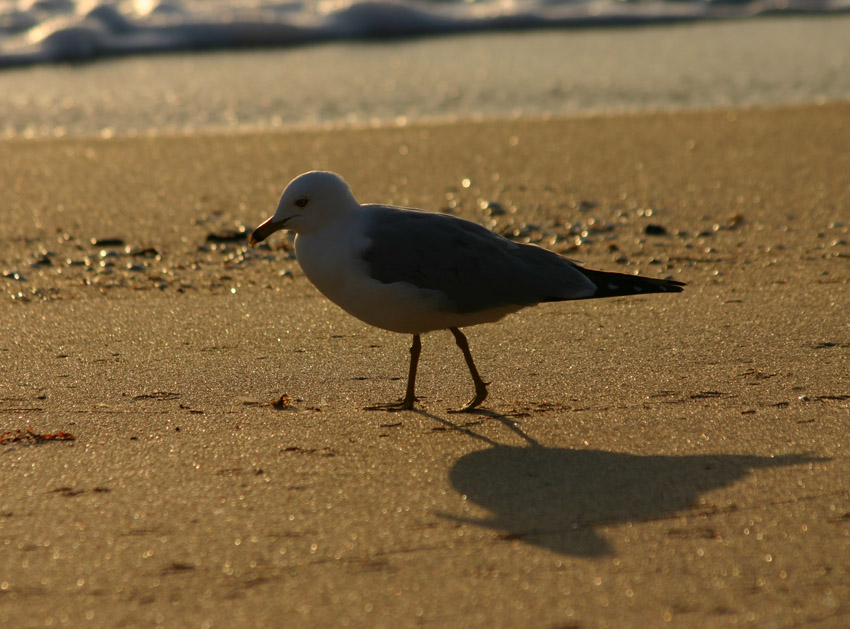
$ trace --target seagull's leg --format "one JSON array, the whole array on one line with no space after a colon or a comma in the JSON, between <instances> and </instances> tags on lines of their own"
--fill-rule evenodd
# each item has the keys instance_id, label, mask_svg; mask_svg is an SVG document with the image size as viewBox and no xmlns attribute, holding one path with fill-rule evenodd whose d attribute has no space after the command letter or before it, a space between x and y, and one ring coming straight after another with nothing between
<instances>
[{"instance_id":1,"label":"seagull's leg","mask_svg":"<svg viewBox=\"0 0 850 629\"><path fill-rule=\"evenodd\" d=\"M414 334L410 351L411 358L410 361L408 379L405 396L401 403L401 409L412 409L416 400L414 391L415 389L415 382L419 358L421 351L421 340L419 334Z\"/></svg>"},{"instance_id":2,"label":"seagull's leg","mask_svg":"<svg viewBox=\"0 0 850 629\"><path fill-rule=\"evenodd\" d=\"M413 408L416 399L415 394L415 381L419 358L421 351L421 340L419 334L414 334L410 352L411 356L407 386L405 396L401 401L396 403L382 404L367 407L363 410L379 410L392 411L409 410Z\"/></svg>"},{"instance_id":3,"label":"seagull's leg","mask_svg":"<svg viewBox=\"0 0 850 629\"><path fill-rule=\"evenodd\" d=\"M452 327L450 329L454 336L457 344L463 353L466 363L475 385L475 395L473 399L460 409L449 412L467 412L473 410L484 401L487 396L487 383L483 381L478 372L473 360L466 337L458 328Z\"/></svg>"}]
</instances>

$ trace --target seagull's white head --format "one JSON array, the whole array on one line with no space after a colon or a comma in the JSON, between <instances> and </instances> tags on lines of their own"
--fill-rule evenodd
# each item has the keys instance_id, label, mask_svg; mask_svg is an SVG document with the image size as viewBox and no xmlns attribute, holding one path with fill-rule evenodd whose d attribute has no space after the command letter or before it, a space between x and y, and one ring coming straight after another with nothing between
<instances>
[{"instance_id":1,"label":"seagull's white head","mask_svg":"<svg viewBox=\"0 0 850 629\"><path fill-rule=\"evenodd\" d=\"M302 234L318 230L330 223L340 214L351 210L359 206L346 182L337 174L324 171L311 171L298 176L287 185L281 197L274 215L257 227L248 239L251 247L280 229L287 229Z\"/></svg>"}]
</instances>

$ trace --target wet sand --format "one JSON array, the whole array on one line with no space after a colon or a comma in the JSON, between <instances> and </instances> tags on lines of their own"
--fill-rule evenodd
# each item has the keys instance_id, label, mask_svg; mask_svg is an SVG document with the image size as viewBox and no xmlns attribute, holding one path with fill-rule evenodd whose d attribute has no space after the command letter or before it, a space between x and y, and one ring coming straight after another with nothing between
<instances>
[{"instance_id":1,"label":"wet sand","mask_svg":"<svg viewBox=\"0 0 850 629\"><path fill-rule=\"evenodd\" d=\"M1 142L0 320L0 608L8 626L418 626L461 627L841 626L850 620L850 462L847 449L850 426L850 186L850 104L824 106L419 126L348 131L211 135L150 139L7 141ZM686 280L684 294L543 305L467 332L490 396L480 414L448 414L473 393L463 362L448 332L424 337L417 412L375 413L361 408L402 395L409 338L367 327L330 304L302 277L284 236L249 252L243 234L270 214L285 182L311 167L342 172L361 201L391 202L456 213L602 269Z\"/></svg>"},{"instance_id":2,"label":"wet sand","mask_svg":"<svg viewBox=\"0 0 850 629\"><path fill-rule=\"evenodd\" d=\"M693 108L832 102L850 98L850 15L834 14L826 16L783 16L627 27L489 32L382 41L330 43L313 46L118 57L89 64L62 64L4 70L0 75L0 137L119 136L243 129L268 130L298 127L368 125L376 120L388 125L400 118L419 122L544 115L574 115L579 112L612 113Z\"/></svg>"}]
</instances>

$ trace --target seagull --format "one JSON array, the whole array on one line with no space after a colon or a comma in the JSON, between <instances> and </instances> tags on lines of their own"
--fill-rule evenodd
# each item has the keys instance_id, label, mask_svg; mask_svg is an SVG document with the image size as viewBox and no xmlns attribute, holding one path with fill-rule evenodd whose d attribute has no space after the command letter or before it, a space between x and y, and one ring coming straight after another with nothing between
<instances>
[{"instance_id":1,"label":"seagull","mask_svg":"<svg viewBox=\"0 0 850 629\"><path fill-rule=\"evenodd\" d=\"M450 330L464 358L475 387L474 397L455 413L472 411L487 398L487 383L482 379L474 363L467 339L459 328L496 321L525 307L547 302L683 291L683 282L586 269L560 255L534 245L513 242L476 223L450 215L377 204L359 204L346 182L336 173L315 170L298 176L286 186L274 214L254 230L248 240L252 247L282 228L295 232L296 257L305 275L324 295L352 315L370 325L390 331L413 335L406 392L401 402L365 407L369 410L413 410L416 401L415 380L421 349L421 334L444 329Z\"/></svg>"}]
</instances>

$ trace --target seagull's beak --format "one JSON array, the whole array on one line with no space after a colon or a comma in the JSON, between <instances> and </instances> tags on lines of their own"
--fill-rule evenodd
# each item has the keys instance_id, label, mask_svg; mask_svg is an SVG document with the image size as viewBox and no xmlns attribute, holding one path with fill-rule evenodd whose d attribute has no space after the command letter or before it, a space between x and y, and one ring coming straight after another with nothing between
<instances>
[{"instance_id":1,"label":"seagull's beak","mask_svg":"<svg viewBox=\"0 0 850 629\"><path fill-rule=\"evenodd\" d=\"M285 225L289 218L283 219L276 219L273 215L256 228L249 236L249 245L252 247L264 240L273 233L285 227Z\"/></svg>"}]
</instances>

